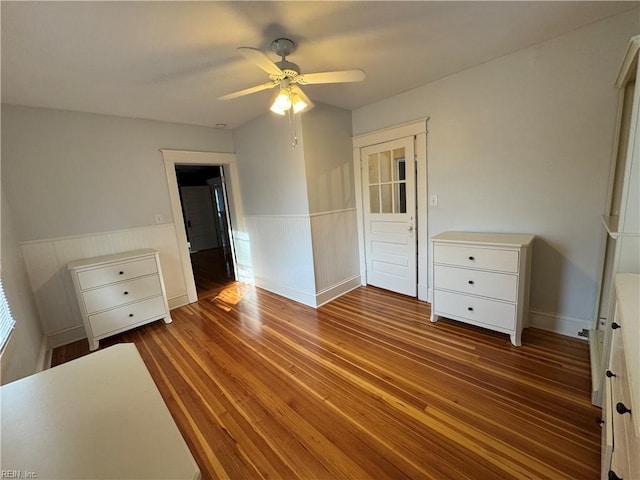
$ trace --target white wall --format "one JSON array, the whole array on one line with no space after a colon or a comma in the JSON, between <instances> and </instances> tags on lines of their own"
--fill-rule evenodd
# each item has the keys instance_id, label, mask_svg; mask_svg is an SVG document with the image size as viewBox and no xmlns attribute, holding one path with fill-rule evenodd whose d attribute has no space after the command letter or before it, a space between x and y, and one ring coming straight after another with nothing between
<instances>
[{"instance_id":1,"label":"white wall","mask_svg":"<svg viewBox=\"0 0 640 480\"><path fill-rule=\"evenodd\" d=\"M295 126L299 144L295 150L291 149L292 127L288 119L267 113L234 130L234 140L245 218L246 231L241 244L250 244L251 262L256 285L308 305L317 306L359 285L353 177L351 162L351 127L350 112L318 103L315 108L296 117Z\"/></svg>"},{"instance_id":2,"label":"white wall","mask_svg":"<svg viewBox=\"0 0 640 480\"><path fill-rule=\"evenodd\" d=\"M244 258L243 269L253 269L247 276L252 277L257 286L309 305L314 305L315 288L311 239L308 215L308 206L302 134L297 118L295 124L298 145L294 151L291 146L294 130L288 119L269 112L237 128L233 132L239 181L241 188L245 231L240 242L236 233L236 246L249 247L251 259Z\"/></svg>"},{"instance_id":3,"label":"white wall","mask_svg":"<svg viewBox=\"0 0 640 480\"><path fill-rule=\"evenodd\" d=\"M12 208L16 234L25 263L44 332L51 346L82 338L84 333L66 265L70 260L146 247L159 249L171 308L186 303L186 285L176 239L161 149L225 152L233 152L232 132L225 130L144 120L47 109L2 105L2 160L3 192ZM156 226L155 213L163 215L163 223Z\"/></svg>"},{"instance_id":4,"label":"white wall","mask_svg":"<svg viewBox=\"0 0 640 480\"><path fill-rule=\"evenodd\" d=\"M318 104L315 108L303 114L302 125L304 144L304 156L310 213L316 213L332 211L355 207L352 154L352 135L351 112L340 108L322 104Z\"/></svg>"},{"instance_id":5,"label":"white wall","mask_svg":"<svg viewBox=\"0 0 640 480\"><path fill-rule=\"evenodd\" d=\"M5 196L3 187L1 203L1 227L0 231L2 278L5 291L16 325L8 344L0 359L0 382L4 384L34 373L44 366L40 364L44 359L43 342L44 338L34 298L29 286L26 269L20 252L11 210Z\"/></svg>"},{"instance_id":6,"label":"white wall","mask_svg":"<svg viewBox=\"0 0 640 480\"><path fill-rule=\"evenodd\" d=\"M263 214L278 215L305 214L309 212L305 171L302 133L297 116L294 125L290 124L287 117L281 117L269 112L246 123L233 131L233 136L238 167L238 173L242 187L243 208L245 215L259 215ZM298 138L299 146L293 151L291 144L294 132L294 127Z\"/></svg>"},{"instance_id":7,"label":"white wall","mask_svg":"<svg viewBox=\"0 0 640 480\"><path fill-rule=\"evenodd\" d=\"M231 131L153 121L56 110L2 105L2 154L6 193L12 206L19 239L25 241L132 228L156 224L154 214L162 214L165 224L173 221L160 148L168 149L225 152L234 151Z\"/></svg>"},{"instance_id":8,"label":"white wall","mask_svg":"<svg viewBox=\"0 0 640 480\"><path fill-rule=\"evenodd\" d=\"M588 320L593 318L600 272L602 229L599 218L605 206L618 94L613 84L629 38L640 29L636 9L396 96L353 111L353 133L358 134L429 116L428 153L428 192L438 194L439 206L429 210L429 236L448 230L527 232L539 236L534 245L531 308L554 316Z\"/></svg>"},{"instance_id":9,"label":"white wall","mask_svg":"<svg viewBox=\"0 0 640 480\"><path fill-rule=\"evenodd\" d=\"M311 218L310 222L317 304L322 304L359 285L360 278L359 271L354 179L352 155L352 135L351 112L330 105L318 104L314 108L302 116L303 144L307 186Z\"/></svg>"}]
</instances>

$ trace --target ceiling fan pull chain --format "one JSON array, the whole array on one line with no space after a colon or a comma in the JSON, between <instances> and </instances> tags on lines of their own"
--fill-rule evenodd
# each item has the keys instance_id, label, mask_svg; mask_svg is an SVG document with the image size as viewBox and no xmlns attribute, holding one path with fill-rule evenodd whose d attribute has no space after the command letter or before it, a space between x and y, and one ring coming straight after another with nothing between
<instances>
[{"instance_id":1,"label":"ceiling fan pull chain","mask_svg":"<svg viewBox=\"0 0 640 480\"><path fill-rule=\"evenodd\" d=\"M296 148L298 144L297 134L295 120L295 115L292 108L288 110L289 123L291 127L292 133L292 139L291 144L292 150L296 150Z\"/></svg>"}]
</instances>

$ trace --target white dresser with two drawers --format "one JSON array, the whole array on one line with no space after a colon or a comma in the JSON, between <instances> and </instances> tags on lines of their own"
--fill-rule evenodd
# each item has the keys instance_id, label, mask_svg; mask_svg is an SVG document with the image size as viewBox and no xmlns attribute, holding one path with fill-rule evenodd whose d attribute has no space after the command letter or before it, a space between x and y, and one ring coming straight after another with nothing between
<instances>
[{"instance_id":1,"label":"white dresser with two drawers","mask_svg":"<svg viewBox=\"0 0 640 480\"><path fill-rule=\"evenodd\" d=\"M159 253L151 248L73 261L68 263L91 351L97 349L100 339L164 318L165 323L171 323L171 319L159 259Z\"/></svg>"},{"instance_id":2,"label":"white dresser with two drawers","mask_svg":"<svg viewBox=\"0 0 640 480\"><path fill-rule=\"evenodd\" d=\"M531 245L535 235L518 234L456 232L445 232L432 237L433 281L433 294L431 310L431 321L436 322L440 316L474 325L509 334L513 345L520 346L522 329L526 326L529 297L529 284L531 257Z\"/></svg>"}]
</instances>

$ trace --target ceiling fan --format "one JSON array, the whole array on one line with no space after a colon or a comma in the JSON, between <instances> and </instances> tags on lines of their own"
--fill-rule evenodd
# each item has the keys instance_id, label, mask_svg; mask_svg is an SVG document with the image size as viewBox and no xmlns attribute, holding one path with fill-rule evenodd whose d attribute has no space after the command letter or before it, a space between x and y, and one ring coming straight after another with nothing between
<instances>
[{"instance_id":1,"label":"ceiling fan","mask_svg":"<svg viewBox=\"0 0 640 480\"><path fill-rule=\"evenodd\" d=\"M295 50L295 45L292 40L285 38L278 38L271 43L271 50L282 58L279 62L274 62L261 50L250 47L239 47L238 51L249 60L254 63L268 74L269 78L268 82L219 97L220 100L227 100L269 89L280 87L273 100L271 110L278 114L283 115L290 110L296 113L312 108L313 104L300 87L300 85L359 82L365 80L365 72L360 69L303 74L298 66L285 58Z\"/></svg>"}]
</instances>

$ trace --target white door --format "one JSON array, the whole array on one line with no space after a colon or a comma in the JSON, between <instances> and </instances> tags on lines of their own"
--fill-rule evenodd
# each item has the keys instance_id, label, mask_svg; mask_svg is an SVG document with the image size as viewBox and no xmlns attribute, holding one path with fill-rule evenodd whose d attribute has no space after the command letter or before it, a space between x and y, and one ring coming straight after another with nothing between
<instances>
[{"instance_id":1,"label":"white door","mask_svg":"<svg viewBox=\"0 0 640 480\"><path fill-rule=\"evenodd\" d=\"M192 252L207 249L214 248L218 246L217 234L215 226L215 218L213 212L213 205L209 186L190 186L186 187L180 187L183 211L185 220L188 240L189 240Z\"/></svg>"},{"instance_id":2,"label":"white door","mask_svg":"<svg viewBox=\"0 0 640 480\"><path fill-rule=\"evenodd\" d=\"M417 245L415 229L416 193L414 147L413 136L364 148L361 152L362 169L365 248L367 284L412 296L417 296Z\"/></svg>"},{"instance_id":3,"label":"white door","mask_svg":"<svg viewBox=\"0 0 640 480\"><path fill-rule=\"evenodd\" d=\"M221 168L221 177L206 181L210 186L215 208L216 226L219 233L219 243L222 248L227 271L230 274L234 271L235 267L233 244L231 241L231 226L227 205L226 189L223 170Z\"/></svg>"}]
</instances>

